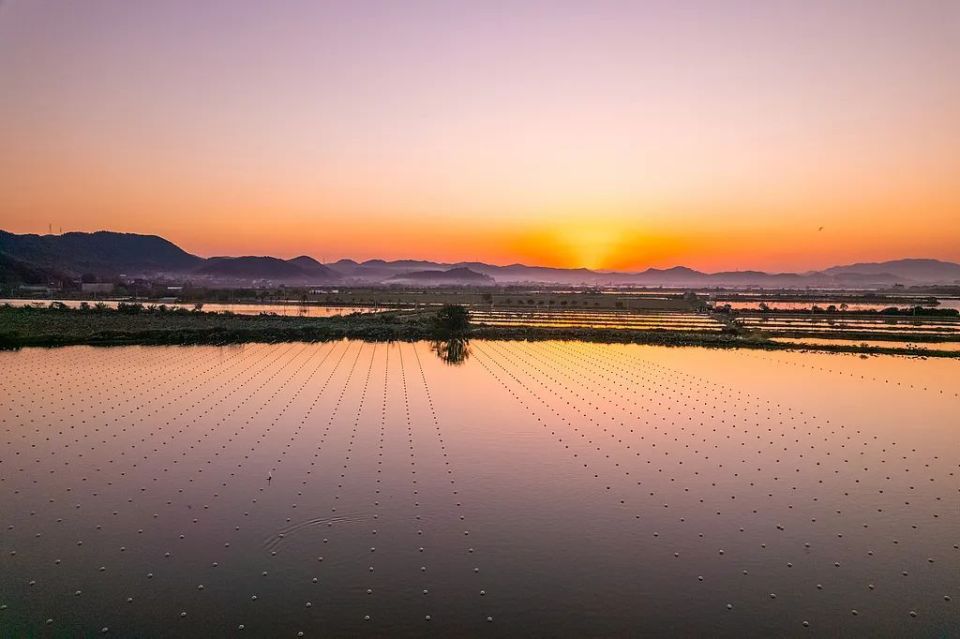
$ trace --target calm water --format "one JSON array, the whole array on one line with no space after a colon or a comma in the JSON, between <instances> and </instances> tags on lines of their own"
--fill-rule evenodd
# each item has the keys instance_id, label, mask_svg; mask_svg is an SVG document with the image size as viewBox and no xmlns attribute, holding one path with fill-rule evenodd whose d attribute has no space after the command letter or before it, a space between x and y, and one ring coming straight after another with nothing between
<instances>
[{"instance_id":1,"label":"calm water","mask_svg":"<svg viewBox=\"0 0 960 639\"><path fill-rule=\"evenodd\" d=\"M758 310L761 301L765 301L768 306L775 309L810 310L814 304L824 309L831 304L839 308L842 303L846 303L849 310L881 310L892 307L901 308L911 308L915 306L930 306L926 301L929 296L917 297L914 303L900 302L892 302L882 303L849 301L849 298L840 297L830 300L821 300L816 302L804 301L788 301L768 297L760 293L751 296L759 299L749 300L715 300L714 304L719 307L728 304L734 309L741 310ZM944 297L938 297L938 304L934 308L960 309L960 299ZM750 296L744 293L743 297Z\"/></svg>"},{"instance_id":2,"label":"calm water","mask_svg":"<svg viewBox=\"0 0 960 639\"><path fill-rule=\"evenodd\" d=\"M266 304L248 303L203 303L202 310L209 312L220 312L227 311L238 314L247 315L257 315L261 313L270 313L283 316L302 317L329 317L355 313L365 313L376 312L389 309L373 307L357 307L302 305L295 303ZM0 305L9 304L13 306L35 306L47 307L52 302L57 301L63 303L72 308L79 308L84 300L47 300L25 299L0 299ZM167 307L172 309L183 308L190 310L194 308L194 304L165 303ZM102 302L111 308L116 308L119 302L110 300ZM159 306L161 302L138 300L146 306L152 304ZM85 300L88 304L92 306L100 302L99 300Z\"/></svg>"},{"instance_id":3,"label":"calm water","mask_svg":"<svg viewBox=\"0 0 960 639\"><path fill-rule=\"evenodd\" d=\"M812 302L795 302L775 300L769 300L765 302L771 309L809 311L815 305L824 310L831 305L839 308L843 300ZM875 303L853 302L847 303L847 310L855 311L862 310L881 310L889 308L911 308L922 303L919 301L914 305L903 303ZM729 304L734 310L759 310L761 301L717 301L716 306L722 306ZM937 308L951 308L948 304L937 305Z\"/></svg>"},{"instance_id":4,"label":"calm water","mask_svg":"<svg viewBox=\"0 0 960 639\"><path fill-rule=\"evenodd\" d=\"M68 348L0 353L0 636L138 636L542 636L960 636L960 362L902 358L552 343L372 344L344 343L189 347Z\"/></svg>"},{"instance_id":5,"label":"calm water","mask_svg":"<svg viewBox=\"0 0 960 639\"><path fill-rule=\"evenodd\" d=\"M589 310L585 311L569 310L496 310L471 309L471 318L475 323L493 326L520 326L566 328L609 328L643 330L660 329L678 331L708 332L721 330L722 324L705 313L613 311Z\"/></svg>"},{"instance_id":6,"label":"calm water","mask_svg":"<svg viewBox=\"0 0 960 639\"><path fill-rule=\"evenodd\" d=\"M955 352L960 350L960 342L921 342L874 340L843 340L836 337L832 338L813 338L809 337L795 338L786 337L782 338L774 337L770 341L792 344L798 344L814 346L821 345L851 345L894 348L909 348L919 350L934 350Z\"/></svg>"}]
</instances>

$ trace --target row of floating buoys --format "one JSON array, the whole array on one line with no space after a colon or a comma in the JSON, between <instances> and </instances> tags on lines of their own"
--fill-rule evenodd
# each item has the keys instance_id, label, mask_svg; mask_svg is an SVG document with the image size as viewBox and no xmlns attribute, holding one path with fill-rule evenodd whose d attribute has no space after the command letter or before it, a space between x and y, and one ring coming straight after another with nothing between
<instances>
[{"instance_id":1,"label":"row of floating buoys","mask_svg":"<svg viewBox=\"0 0 960 639\"><path fill-rule=\"evenodd\" d=\"M466 515L456 477L447 449L447 445L436 407L417 346L413 346L413 351L422 384L424 395L439 449L450 486L451 499L456 509L456 515L459 524L466 526ZM470 529L463 529L465 544L463 551L472 558L472 576L481 574L478 555L473 538L470 538ZM405 402L407 415L409 416L409 405L405 374L403 380ZM486 597L487 591L481 587L477 592L484 600L484 606L490 606L489 601ZM487 623L492 623L495 617L487 610L482 616Z\"/></svg>"},{"instance_id":2,"label":"row of floating buoys","mask_svg":"<svg viewBox=\"0 0 960 639\"><path fill-rule=\"evenodd\" d=\"M538 356L534 359L527 359L525 363L527 367L526 372L535 376L539 374L547 378L551 382L549 386L544 386L544 391L550 388L559 389L564 389L576 398L580 398L586 406L590 406L594 403L584 398L585 394L590 394L591 397L597 397L597 395L593 394L593 390L581 384L577 385L572 381L568 384L563 382L559 377L558 370L548 372L545 368L545 364L548 360L541 356ZM575 425L568 422L568 426L572 430L574 435L578 434L582 438L586 438L586 445L592 445L596 443L585 433L580 431L584 430L583 425L595 424L593 417L585 413L572 402L568 400L560 407L569 413L572 410L578 413L580 418L580 424ZM487 352L485 347L480 347L480 352L488 357L499 366L527 392L536 395L536 391L521 379L517 374L521 369L516 369L512 371L505 367L499 357L495 357ZM517 364L523 360L517 353L518 351L529 355L529 351L533 349L550 349L549 343L547 346L530 346L522 348L516 348L500 347L500 351L497 355L502 356L504 360L513 360L514 364ZM779 424L783 425L783 410L778 410L775 416ZM567 421L557 410L552 409L561 422ZM482 362L485 368L494 373L494 376L504 383L495 372L490 369L485 362ZM510 392L522 403L526 403L515 392ZM488 347L491 351L495 350L499 347L492 345ZM658 390L666 391L666 388L659 384ZM583 370L575 367L570 367L566 370ZM736 425L731 422L729 427L734 428ZM563 442L563 438L561 435L557 441ZM551 434L557 435L557 431L551 431ZM605 428L601 427L600 430L607 432ZM674 405L682 405L682 402L678 402ZM593 477L600 477L595 472ZM796 443L800 440L794 439L793 442ZM808 430L806 434L813 432ZM584 468L589 467L585 463ZM562 347L555 347L556 350ZM609 458L611 455L604 455ZM622 466L619 463L615 466ZM509 388L505 383L505 388ZM610 347L600 347L603 348L612 348ZM677 441L675 437L673 441ZM659 471L663 471L662 467ZM793 427L795 431L796 426ZM599 450L596 452L603 452Z\"/></svg>"},{"instance_id":3,"label":"row of floating buoys","mask_svg":"<svg viewBox=\"0 0 960 639\"><path fill-rule=\"evenodd\" d=\"M345 377L327 414L317 423L323 423L316 445L311 447L312 455L308 468L302 472L299 487L294 498L298 499L309 493L311 485L315 478L312 474L328 447L327 439L334 431L336 425L350 421L351 416L341 411L364 352L368 350L363 343L352 349L353 343L344 341L343 348L299 423L296 433L304 433L303 428L311 423L311 416L318 410L322 410L320 403L345 358L350 363ZM338 488L330 492L334 500L330 507L332 513L338 512L340 491L348 475L349 463L357 431L359 415L362 410L370 380L375 351L374 347L363 384L363 393L357 415L353 416L351 434L344 457L344 464L336 468ZM313 549L318 554L305 564L317 567L309 581L312 590L319 586L328 586L331 579L320 570L330 557L328 551L334 552L335 544L329 545L330 537L324 536ZM303 609L312 611L309 624L315 627L323 624L324 602L313 603L316 598L323 598L322 591L313 594L307 593L303 598ZM310 520L287 527L273 539L274 543L266 547L273 555L286 534L300 530L307 530L314 523ZM326 517L318 519L330 530L334 525L337 517ZM299 584L286 584L286 590L302 590ZM298 504L290 504L291 516ZM306 636L305 631L299 630L296 636ZM352 357L347 357L351 350L357 351ZM287 525L291 522L292 516L285 518ZM323 535L332 535L326 530Z\"/></svg>"},{"instance_id":4,"label":"row of floating buoys","mask_svg":"<svg viewBox=\"0 0 960 639\"><path fill-rule=\"evenodd\" d=\"M50 368L39 365L26 367L28 372L38 371L37 375L24 375L25 382L9 389L3 387L1 395L10 398L6 410L12 412L11 424L16 423L21 439L26 439L28 432L22 427L28 423L34 423L38 419L42 422L46 414L42 413L34 419L31 406L40 402L34 397L38 388L42 389L47 393L54 390L59 392L55 403L51 404L51 398L45 397L43 409L52 411L55 407L61 415L56 419L61 428L75 430L87 421L85 416L91 396L100 397L106 393L117 390L117 379L133 382L132 391L145 387L152 381L162 378L190 355L184 354L166 359L159 373L150 368L144 370L136 359L122 358L105 354L103 367L111 371L111 375L105 375L98 369L85 367L84 381L88 382L83 396L77 396L74 384L62 384L58 382L60 376L80 362L79 357L91 357L87 348L71 348L61 352L68 353L65 363L57 357L52 380L47 379ZM117 392L111 392L109 402L97 402L100 418L104 419L110 412L131 401L129 398L116 398ZM33 428L33 434L40 434L40 424ZM4 430L12 435L11 426L7 425ZM124 349L107 349L108 354ZM7 422L6 417L0 416L0 424ZM13 441L7 441L6 446L14 446ZM17 405L24 411L22 415L18 412ZM16 380L19 376L4 377ZM70 393L69 397L64 396L65 390ZM78 437L73 443L81 443ZM50 436L44 441L51 442ZM139 369L139 374L132 374ZM60 430L59 435L66 434Z\"/></svg>"},{"instance_id":5,"label":"row of floating buoys","mask_svg":"<svg viewBox=\"0 0 960 639\"><path fill-rule=\"evenodd\" d=\"M177 538L181 540L185 538L185 536L182 532ZM164 557L169 558L171 555L170 551L166 553L164 553ZM198 523L198 519L196 517L192 520L194 524ZM78 546L83 546L82 541L77 543ZM115 512L112 514L116 515L120 513ZM102 526L97 526L98 531L101 527ZM142 533L145 531L141 530L138 532ZM301 364L300 368L302 368L304 364ZM134 500L128 500L128 502L132 502ZM141 490L141 491L146 489L143 488L139 489ZM204 510L208 507L204 506ZM158 517L154 514L154 518ZM121 547L121 551L125 549ZM177 491L179 492L183 492L182 489L181 491ZM62 519L58 521L62 521ZM133 465L136 466L136 464ZM68 491L70 490L69 488ZM168 504L170 503L169 501Z\"/></svg>"},{"instance_id":6,"label":"row of floating buoys","mask_svg":"<svg viewBox=\"0 0 960 639\"><path fill-rule=\"evenodd\" d=\"M371 559L390 559L396 519L359 526L383 545L353 537L333 518L311 525L309 508L330 496L312 472L337 453L327 436L343 434L351 469L339 483L367 481L362 469L389 456L405 459L394 477L409 483L415 505L424 481L443 482L450 490L449 516L462 523L464 552L471 553L475 530L468 526L438 415L416 345L376 346L341 342L305 347L298 345L252 346L221 359L221 348L143 349L140 361L105 350L112 374L99 374L71 349L66 349L60 385L92 392L38 391L18 405L0 397L0 421L8 444L0 450L0 550L0 584L0 622L29 617L32 628L50 625L59 630L81 613L83 632L147 633L135 620L159 597L169 598L162 616L180 636L203 631L211 602L232 601L235 614L227 630L268 633L263 620L283 607L298 634L320 628L336 616L317 587L339 587L321 567L349 560L354 544L378 548ZM623 513L651 567L686 575L693 583L692 602L733 574L743 582L718 603L735 619L754 606L768 606L788 622L824 630L822 614L793 612L808 589L824 605L856 610L859 623L877 618L895 594L903 601L890 612L921 621L952 615L956 592L950 576L958 564L950 509L957 501L955 464L946 450L929 457L905 444L877 440L868 429L832 423L739 389L634 357L635 348L573 344L480 343L476 362L498 379L503 397L515 397L527 416L596 490L600 501ZM412 520L425 538L423 558L402 582L424 594L423 622L441 623L446 612L435 608L431 575L444 558L433 555L434 521ZM367 421L332 406L341 365L351 363L368 374ZM360 615L375 631L389 621L380 578L382 565L363 558L355 565L363 580L369 565L378 568L360 590ZM286 548L304 552L292 532L335 526L341 530L302 567L279 563ZM251 546L248 519L275 520L282 533L265 548ZM468 573L461 583L486 607L490 591ZM347 378L339 397L354 406L363 373ZM378 473L369 479L373 500L385 505L379 487L395 479ZM36 378L59 368L37 358ZM429 414L411 412L413 398L429 407ZM435 465L423 462L438 444L441 457ZM65 399L84 420L70 423ZM279 579L288 595L281 602L273 591ZM404 366L421 374L422 392ZM3 388L30 389L20 378ZM329 548L328 562L316 561Z\"/></svg>"},{"instance_id":7,"label":"row of floating buoys","mask_svg":"<svg viewBox=\"0 0 960 639\"><path fill-rule=\"evenodd\" d=\"M954 475L953 470L946 474L951 477L955 476ZM939 515L935 514L934 512L933 517L935 520ZM940 501L942 498L940 497L936 497L936 501ZM935 456L933 458L934 460L939 459L937 458L939 457ZM910 490L912 490L915 488L912 486L910 486ZM890 477L886 477L887 481L888 480L892 479ZM913 527L915 530L917 527L915 524ZM860 434L860 431L858 429L857 434ZM925 467L929 465L927 464L923 464ZM859 480L854 480L858 483L859 483ZM850 439L849 435L846 439ZM931 481L934 479L930 477ZM845 496L848 493L844 493ZM881 493L884 491L880 491ZM876 439L876 437L873 438ZM903 458L906 459L906 457ZM839 510L838 513L839 515Z\"/></svg>"},{"instance_id":8,"label":"row of floating buoys","mask_svg":"<svg viewBox=\"0 0 960 639\"><path fill-rule=\"evenodd\" d=\"M104 489L104 485L98 486L93 480L87 484L87 476L79 478L81 485L88 484L84 487L91 491L89 495L95 498L99 495L99 490ZM75 424L72 426L81 430L86 429L92 430L96 432L99 430L100 426L94 424L86 425L86 420L82 420L79 426ZM128 426L111 425L110 428L115 431L118 430L126 432ZM198 358L195 363L201 366L210 362L204 359L210 360L211 358ZM91 545L84 545L82 539L77 541L74 547L86 549ZM56 518L56 524L60 529L64 529L64 518ZM177 385L182 385L181 377L172 376L171 380L178 383L171 386L175 388ZM115 389L118 388L118 378L108 378ZM66 565L66 562L62 561L59 558L52 564L58 566ZM167 349L158 349L149 354L157 353L164 354L169 350ZM122 408L123 402L110 402L106 404L111 408L113 408L115 404L120 404ZM96 531L104 530L106 526L96 525ZM116 510L115 509L112 514L114 518L121 513ZM133 498L128 498L125 503L130 504L134 502ZM81 513L79 502L76 506L78 514ZM98 467L93 469L93 471L99 473L102 469ZM66 490L69 493L74 492L73 489L68 486ZM114 482L107 481L105 486L110 486ZM83 457L85 453L75 453L79 457ZM51 499L47 500L50 504L54 504L55 500ZM171 360L166 358L163 362L169 364ZM127 549L123 546L118 549L122 552ZM67 514L73 511L73 507L69 510L63 514ZM164 369L164 365L159 365L157 369ZM197 368L197 366L186 367L187 371L190 368ZM49 510L56 507L47 506L47 510ZM115 422L120 421L115 417L112 421ZM146 488L140 488L138 492L142 492ZM141 528L138 533L142 534L144 532ZM108 352L115 352L114 349L109 349ZM113 459L108 459L109 463L113 463ZM90 479L96 480L98 476L95 476ZM94 510L96 510L96 505L95 503L91 505L94 506ZM95 450L97 448L92 446L91 450ZM134 380L128 377L127 380L134 381ZM48 489L44 493L50 494ZM69 447L69 444L66 444L65 449ZM223 357L219 357L220 360L223 361ZM77 523L83 523L79 519ZM51 474L56 471L50 470ZM5 511L10 512L6 509L0 509ZM108 417L105 421L110 421ZM31 511L31 515L34 515L33 511ZM73 528L78 528L75 524ZM144 403L148 404L150 400ZM106 443L105 441L101 441L101 443ZM105 410L104 414L108 414ZM65 465L69 466L69 462ZM80 515L81 519L84 516ZM169 389L171 385L166 388ZM148 366L147 370L150 370ZM209 370L209 366L208 368L205 370ZM122 476L125 473L121 473ZM40 533L37 534L39 537ZM163 388L162 386L158 388ZM122 455L122 450L120 454Z\"/></svg>"},{"instance_id":9,"label":"row of floating buoys","mask_svg":"<svg viewBox=\"0 0 960 639\"><path fill-rule=\"evenodd\" d=\"M881 383L891 386L895 386L925 391L934 392L938 395L946 395L951 394L955 397L960 397L960 391L950 390L945 391L941 388L932 388L928 386L922 386L908 382L900 381L890 378L840 370L812 363L806 363L778 357L758 355L753 356L766 361L772 361L779 365L787 365L824 373L834 374L850 378ZM937 343L932 343L934 348Z\"/></svg>"}]
</instances>

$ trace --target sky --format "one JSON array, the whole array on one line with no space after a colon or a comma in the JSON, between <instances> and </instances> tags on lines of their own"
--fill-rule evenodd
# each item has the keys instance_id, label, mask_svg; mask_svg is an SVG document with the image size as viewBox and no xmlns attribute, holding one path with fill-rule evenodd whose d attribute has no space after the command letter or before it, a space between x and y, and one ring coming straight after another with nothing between
<instances>
[{"instance_id":1,"label":"sky","mask_svg":"<svg viewBox=\"0 0 960 639\"><path fill-rule=\"evenodd\" d=\"M350 1L0 0L0 228L15 232L111 230L160 234L197 255L312 255L320 259L408 258L630 270L681 264L700 269L803 270L859 261L922 257L960 261L960 3L955 0L854 1L532 0Z\"/></svg>"}]
</instances>

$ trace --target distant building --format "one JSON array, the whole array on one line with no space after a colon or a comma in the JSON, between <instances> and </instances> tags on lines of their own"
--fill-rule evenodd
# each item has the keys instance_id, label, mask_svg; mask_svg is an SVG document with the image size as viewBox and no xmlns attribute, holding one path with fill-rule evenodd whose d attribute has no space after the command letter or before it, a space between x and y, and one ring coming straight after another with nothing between
<instances>
[{"instance_id":1,"label":"distant building","mask_svg":"<svg viewBox=\"0 0 960 639\"><path fill-rule=\"evenodd\" d=\"M81 282L81 291L85 293L111 293L114 289L114 284L106 282Z\"/></svg>"},{"instance_id":2,"label":"distant building","mask_svg":"<svg viewBox=\"0 0 960 639\"><path fill-rule=\"evenodd\" d=\"M22 293L27 294L46 294L51 292L55 289L47 285L20 285L18 290Z\"/></svg>"}]
</instances>

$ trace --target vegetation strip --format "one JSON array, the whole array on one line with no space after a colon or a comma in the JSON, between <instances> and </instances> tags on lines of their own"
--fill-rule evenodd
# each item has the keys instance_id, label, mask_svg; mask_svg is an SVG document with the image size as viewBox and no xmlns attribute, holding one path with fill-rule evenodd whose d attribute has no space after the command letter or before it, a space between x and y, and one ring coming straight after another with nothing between
<instances>
[{"instance_id":1,"label":"vegetation strip","mask_svg":"<svg viewBox=\"0 0 960 639\"><path fill-rule=\"evenodd\" d=\"M151 309L128 305L116 309L98 308L74 309L58 306L50 308L0 306L0 348L13 349L30 346L219 344L261 342L321 342L348 338L374 342L399 341L442 341L454 336L470 339L540 341L549 340L727 348L749 348L769 350L812 350L845 353L915 355L958 358L960 352L936 349L936 336L926 334L871 331L846 332L835 344L810 344L775 342L770 337L805 337L804 331L762 332L727 324L722 332L698 332L693 330L574 327L510 326L471 326L462 307L448 306L440 310L394 311L330 317L281 317L270 315L252 316L198 311ZM934 345L930 348L866 345L852 340L901 341L926 342Z\"/></svg>"}]
</instances>

